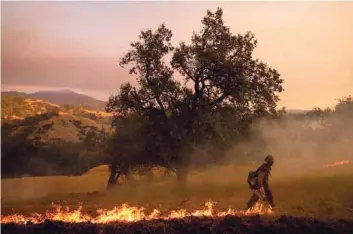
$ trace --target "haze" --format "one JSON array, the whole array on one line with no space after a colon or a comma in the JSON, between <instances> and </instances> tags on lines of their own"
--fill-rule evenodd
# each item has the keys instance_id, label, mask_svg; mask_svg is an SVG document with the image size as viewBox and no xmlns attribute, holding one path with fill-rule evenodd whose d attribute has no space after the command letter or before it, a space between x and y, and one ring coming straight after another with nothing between
<instances>
[{"instance_id":1,"label":"haze","mask_svg":"<svg viewBox=\"0 0 353 234\"><path fill-rule=\"evenodd\" d=\"M254 32L259 42L254 55L277 69L284 79L285 92L280 95L280 106L285 106L289 109L310 109L314 107L322 107L333 106L339 98L353 94L353 2L289 3L281 2L111 2L2 2L1 68L2 89L29 92L45 89L70 88L81 93L85 93L106 101L111 92L116 91L122 81L135 81L134 77L128 75L127 71L117 66L117 59L129 49L130 42L136 40L141 29L154 28L164 22L173 32L173 42L189 41L193 30L200 30L202 17L206 14L207 9L214 11L218 7L223 7L226 24L230 26L233 33Z\"/></svg>"}]
</instances>

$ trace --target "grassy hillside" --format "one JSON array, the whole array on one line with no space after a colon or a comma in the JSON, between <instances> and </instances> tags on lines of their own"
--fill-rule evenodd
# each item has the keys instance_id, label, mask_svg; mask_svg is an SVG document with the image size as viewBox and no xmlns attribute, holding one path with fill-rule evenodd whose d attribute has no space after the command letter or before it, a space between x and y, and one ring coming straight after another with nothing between
<instances>
[{"instance_id":1,"label":"grassy hillside","mask_svg":"<svg viewBox=\"0 0 353 234\"><path fill-rule=\"evenodd\" d=\"M32 93L27 94L22 92L12 91L6 91L2 92L3 95L15 97L24 97L32 99L38 99L57 104L58 105L62 105L67 104L77 106L85 105L89 106L94 109L98 109L102 111L105 109L106 102L96 99L87 95L81 94L76 93L70 90L51 90L47 91L40 91Z\"/></svg>"},{"instance_id":2,"label":"grassy hillside","mask_svg":"<svg viewBox=\"0 0 353 234\"><path fill-rule=\"evenodd\" d=\"M11 129L11 131L5 131L13 136L20 132L27 130L31 127L26 137L31 140L38 140L42 142L47 142L53 140L61 140L75 142L80 142L87 132L91 129L95 131L99 131L103 128L107 130L110 128L111 115L107 113L99 111L95 111L87 109L83 106L77 107L69 105L60 106L49 102L37 99L31 99L17 96L15 97L2 95L1 105L2 117L2 128ZM45 115L50 112L50 117L46 118L42 118L38 117L37 120L33 120L38 116ZM32 123L34 121L37 123Z\"/></svg>"},{"instance_id":3,"label":"grassy hillside","mask_svg":"<svg viewBox=\"0 0 353 234\"><path fill-rule=\"evenodd\" d=\"M63 140L73 142L80 142L84 138L88 131L93 130L97 132L103 128L109 130L109 125L105 124L101 124L91 119L79 116L76 116L64 113L59 113L59 115L51 118L47 120L39 122L37 126L34 130L28 137L29 140L38 140L43 143L58 140Z\"/></svg>"},{"instance_id":4,"label":"grassy hillside","mask_svg":"<svg viewBox=\"0 0 353 234\"><path fill-rule=\"evenodd\" d=\"M2 156L2 177L16 177L24 175L56 175L61 174L65 175L82 173L94 166L101 164L104 159L103 148L96 145L103 141L110 130L110 124L112 116L107 113L96 110L85 109L85 106L73 106L69 105L59 106L46 101L30 99L26 97L14 97L2 95L2 119L1 128L2 148L1 152Z\"/></svg>"},{"instance_id":5,"label":"grassy hillside","mask_svg":"<svg viewBox=\"0 0 353 234\"><path fill-rule=\"evenodd\" d=\"M33 99L29 99L25 97L21 96L13 96L1 95L1 119L6 120L19 119L23 119L27 117L38 115L48 112L59 112L59 105L54 104L41 100Z\"/></svg>"},{"instance_id":6,"label":"grassy hillside","mask_svg":"<svg viewBox=\"0 0 353 234\"><path fill-rule=\"evenodd\" d=\"M43 212L51 209L51 202L76 208L79 202L83 202L83 211L93 213L100 208L111 209L115 206L126 202L133 206L145 206L148 212L154 207L166 212L172 209L184 208L191 210L203 208L204 202L211 199L216 202L216 209L225 210L229 207L243 209L251 193L248 188L246 182L247 172L255 166L231 166L220 166L205 170L191 172L187 186L181 186L175 183L175 178L171 177L163 178L157 169L153 176L136 176L132 179L126 180L123 185L105 193L105 187L108 174L107 166L102 166L92 169L82 176L68 177L63 176L57 177L36 177L17 179L8 179L2 180L2 212L6 214L11 213L13 207L19 213ZM329 170L323 168L297 176L284 176L280 168L274 168L271 184L277 207L276 214L285 214L324 218L353 218L353 204L351 199L353 195L353 181L349 178L353 177L353 164L334 167Z\"/></svg>"}]
</instances>

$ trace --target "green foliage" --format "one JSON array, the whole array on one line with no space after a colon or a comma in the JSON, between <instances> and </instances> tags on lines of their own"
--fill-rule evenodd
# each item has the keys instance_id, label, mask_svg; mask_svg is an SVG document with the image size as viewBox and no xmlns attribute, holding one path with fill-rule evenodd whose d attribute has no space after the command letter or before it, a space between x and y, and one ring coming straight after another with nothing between
<instances>
[{"instance_id":1,"label":"green foliage","mask_svg":"<svg viewBox=\"0 0 353 234\"><path fill-rule=\"evenodd\" d=\"M55 175L79 175L94 167L104 163L104 154L96 151L87 151L82 144L66 142L57 142L49 145L41 146L35 145L24 138L12 138L2 144L2 177L18 177L24 175L40 176ZM12 144L8 144L10 140Z\"/></svg>"},{"instance_id":2,"label":"green foliage","mask_svg":"<svg viewBox=\"0 0 353 234\"><path fill-rule=\"evenodd\" d=\"M107 143L108 135L106 132L105 128L102 126L103 127L99 130L92 127L88 130L83 139L83 143L85 146L87 150L92 151L98 151L96 150L104 151L105 148Z\"/></svg>"},{"instance_id":3,"label":"green foliage","mask_svg":"<svg viewBox=\"0 0 353 234\"><path fill-rule=\"evenodd\" d=\"M350 96L339 99L338 102L333 109L328 108L324 109L318 108L317 107L310 111L306 114L309 118L314 119L325 119L331 116L338 115L343 115L349 117L349 118L353 116L353 100L352 96Z\"/></svg>"},{"instance_id":4,"label":"green foliage","mask_svg":"<svg viewBox=\"0 0 353 234\"><path fill-rule=\"evenodd\" d=\"M333 124L333 121L338 118L342 121L348 121L348 122L352 121L353 113L353 100L352 96L348 96L338 100L338 102L333 109L328 108L324 109L318 108L312 108L314 109L305 114L309 119L316 120L320 120L322 124L329 125Z\"/></svg>"},{"instance_id":5,"label":"green foliage","mask_svg":"<svg viewBox=\"0 0 353 234\"><path fill-rule=\"evenodd\" d=\"M38 172L36 173L42 173L45 175L51 174L72 175L79 175L96 166L100 165L103 161L103 155L97 152L91 152L86 151L82 144L73 143L67 142L58 142L52 145L41 148L35 157L32 157L30 162L28 164L30 168L35 169L37 168ZM36 161L37 163L46 165L45 169L41 168L36 165Z\"/></svg>"},{"instance_id":6,"label":"green foliage","mask_svg":"<svg viewBox=\"0 0 353 234\"><path fill-rule=\"evenodd\" d=\"M348 116L351 117L353 117L353 97L351 96L350 96L340 99L338 103L335 107L335 113L343 113Z\"/></svg>"},{"instance_id":7,"label":"green foliage","mask_svg":"<svg viewBox=\"0 0 353 234\"><path fill-rule=\"evenodd\" d=\"M184 77L186 81L192 80L194 84L193 97L193 103L197 103L202 98L208 105L215 106L226 103L231 105L232 107L241 109L241 113L252 112L264 113L269 110L274 111L278 100L276 93L282 91L282 83L283 81L277 71L251 56L257 45L257 41L251 31L243 35L233 35L230 31L229 27L225 26L222 18L223 14L222 9L218 9L215 13L208 11L206 16L202 20L203 27L199 33L194 33L190 45L188 45L183 42L175 49L171 65ZM192 104L199 106L201 104Z\"/></svg>"},{"instance_id":8,"label":"green foliage","mask_svg":"<svg viewBox=\"0 0 353 234\"><path fill-rule=\"evenodd\" d=\"M161 165L171 168L180 168L189 163L189 156L196 146L212 143L213 148L224 149L230 141L247 134L248 127L254 119L269 116L277 116L282 113L276 111L277 93L283 91L282 85L283 81L277 71L259 60L253 58L252 54L257 42L253 34L249 32L243 35L231 33L229 27L223 24L223 10L218 8L215 13L208 11L202 22L202 30L198 33L194 33L190 45L183 42L175 49L171 43L172 32L163 23L155 32L150 29L141 32L138 41L131 43L131 48L120 60L120 66L130 65L130 74L137 75L138 87L128 83L121 85L119 94L110 97L106 110L117 113L125 119L133 116L139 119L139 124L134 125L139 133L128 136L119 135L128 127L122 125L116 133L117 144L127 144L133 146L137 140L141 144L151 161L157 161ZM183 84L173 78L175 70L183 76ZM171 67L164 62L164 57L172 52ZM135 151L133 153L125 151L119 154L128 154L127 158L135 157L141 159ZM220 159L223 154L219 153Z\"/></svg>"},{"instance_id":9,"label":"green foliage","mask_svg":"<svg viewBox=\"0 0 353 234\"><path fill-rule=\"evenodd\" d=\"M327 117L331 115L332 114L332 110L329 108L324 109L324 110L320 108L312 108L314 109L310 111L305 114L310 118L314 119L318 119L319 120Z\"/></svg>"},{"instance_id":10,"label":"green foliage","mask_svg":"<svg viewBox=\"0 0 353 234\"><path fill-rule=\"evenodd\" d=\"M85 137L86 140L82 143L67 142L59 139L55 141L44 143L35 139L28 138L40 125L43 131L45 131L53 125L53 122L46 125L41 125L40 123L58 116L56 113L45 113L45 114L28 117L23 120L17 120L2 124L1 135L2 177L17 177L26 174L37 176L50 175L76 175L81 174L91 168L103 163L105 159L105 155L103 151L107 134L104 128L90 131Z\"/></svg>"}]
</instances>

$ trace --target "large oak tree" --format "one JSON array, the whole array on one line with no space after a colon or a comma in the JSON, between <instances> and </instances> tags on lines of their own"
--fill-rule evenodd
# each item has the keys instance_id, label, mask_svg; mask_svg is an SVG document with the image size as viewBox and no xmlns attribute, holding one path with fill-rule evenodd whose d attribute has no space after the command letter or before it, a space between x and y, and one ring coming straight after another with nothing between
<instances>
[{"instance_id":1,"label":"large oak tree","mask_svg":"<svg viewBox=\"0 0 353 234\"><path fill-rule=\"evenodd\" d=\"M140 153L152 158L154 162L175 170L181 180L185 179L189 156L194 146L207 143L224 144L236 136L245 132L252 120L257 117L276 114L276 105L279 100L277 94L283 91L282 85L283 81L277 71L261 61L253 57L253 52L257 45L256 37L250 32L243 34L233 34L224 23L222 9L218 8L215 13L208 11L202 22L202 29L198 32L194 32L190 43L181 42L175 49L171 43L172 31L163 24L155 31L149 29L141 32L137 41L131 43L131 48L120 60L120 66L129 65L130 74L137 76L138 85L134 86L130 83L122 84L117 95L111 96L106 109L110 112L118 113L120 119L128 119L133 116L139 116L139 134L144 140L140 142L144 145ZM170 65L165 64L165 56L172 53L172 59ZM175 71L182 75L180 81L175 78ZM123 126L115 132L118 139L119 132Z\"/></svg>"}]
</instances>

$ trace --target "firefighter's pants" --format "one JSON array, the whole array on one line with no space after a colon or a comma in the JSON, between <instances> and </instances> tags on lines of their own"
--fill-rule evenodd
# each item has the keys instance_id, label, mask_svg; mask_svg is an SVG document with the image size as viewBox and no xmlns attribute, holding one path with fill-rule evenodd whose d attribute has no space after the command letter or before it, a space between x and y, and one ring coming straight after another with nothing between
<instances>
[{"instance_id":1,"label":"firefighter's pants","mask_svg":"<svg viewBox=\"0 0 353 234\"><path fill-rule=\"evenodd\" d=\"M253 191L253 195L250 198L247 204L247 208L249 209L253 207L258 200L260 199L261 195L259 190L252 190ZM266 199L273 208L274 206L274 204L272 192L269 188L268 186L264 186L265 197Z\"/></svg>"}]
</instances>

